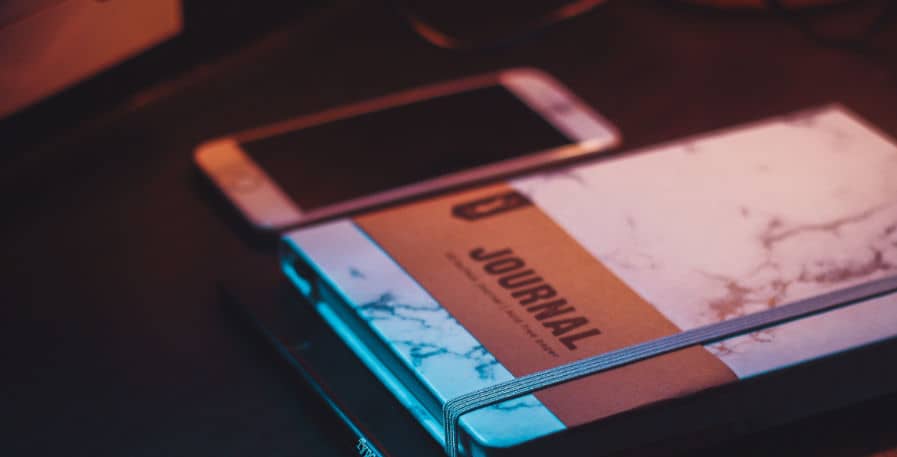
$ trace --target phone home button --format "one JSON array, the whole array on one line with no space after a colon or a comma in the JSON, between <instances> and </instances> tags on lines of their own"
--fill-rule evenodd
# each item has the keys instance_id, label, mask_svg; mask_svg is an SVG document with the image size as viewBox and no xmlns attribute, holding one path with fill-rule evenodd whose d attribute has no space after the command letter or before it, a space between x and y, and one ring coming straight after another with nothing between
<instances>
[{"instance_id":1,"label":"phone home button","mask_svg":"<svg viewBox=\"0 0 897 457\"><path fill-rule=\"evenodd\" d=\"M238 167L232 167L219 174L222 183L224 187L233 192L246 193L252 192L260 186L262 180L255 172Z\"/></svg>"}]
</instances>

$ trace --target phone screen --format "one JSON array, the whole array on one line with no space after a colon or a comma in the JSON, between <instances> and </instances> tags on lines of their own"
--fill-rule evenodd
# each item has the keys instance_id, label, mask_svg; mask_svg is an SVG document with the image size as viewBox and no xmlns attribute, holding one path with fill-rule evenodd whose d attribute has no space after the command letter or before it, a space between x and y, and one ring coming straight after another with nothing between
<instances>
[{"instance_id":1,"label":"phone screen","mask_svg":"<svg viewBox=\"0 0 897 457\"><path fill-rule=\"evenodd\" d=\"M569 144L569 139L501 85L448 95L242 143L241 147L292 199L299 207L306 211L529 153Z\"/></svg>"}]
</instances>

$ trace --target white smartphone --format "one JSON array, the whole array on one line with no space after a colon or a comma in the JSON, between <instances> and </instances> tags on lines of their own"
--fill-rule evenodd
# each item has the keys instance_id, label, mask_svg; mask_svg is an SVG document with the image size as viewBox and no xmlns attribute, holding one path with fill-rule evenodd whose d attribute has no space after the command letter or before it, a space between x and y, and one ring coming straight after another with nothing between
<instances>
[{"instance_id":1,"label":"white smartphone","mask_svg":"<svg viewBox=\"0 0 897 457\"><path fill-rule=\"evenodd\" d=\"M199 146L194 153L197 165L255 228L275 231L472 183L492 179L606 150L618 144L621 138L616 128L544 72L526 67L423 87L211 140Z\"/></svg>"}]
</instances>

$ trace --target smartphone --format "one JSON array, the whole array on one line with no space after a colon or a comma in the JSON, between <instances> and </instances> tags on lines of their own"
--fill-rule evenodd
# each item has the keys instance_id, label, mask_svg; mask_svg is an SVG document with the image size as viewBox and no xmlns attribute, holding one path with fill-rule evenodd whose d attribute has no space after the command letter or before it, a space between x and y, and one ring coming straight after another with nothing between
<instances>
[{"instance_id":1,"label":"smartphone","mask_svg":"<svg viewBox=\"0 0 897 457\"><path fill-rule=\"evenodd\" d=\"M512 174L604 151L618 144L621 138L616 128L550 76L536 69L520 68L418 88L239 133L205 142L194 151L196 164L252 226L265 231L279 231L299 225Z\"/></svg>"}]
</instances>

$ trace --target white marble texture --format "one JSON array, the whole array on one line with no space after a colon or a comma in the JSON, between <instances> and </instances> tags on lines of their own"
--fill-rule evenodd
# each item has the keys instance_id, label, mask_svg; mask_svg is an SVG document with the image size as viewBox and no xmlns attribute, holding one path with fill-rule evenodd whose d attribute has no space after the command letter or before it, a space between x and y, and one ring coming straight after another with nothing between
<instances>
[{"instance_id":1,"label":"white marble texture","mask_svg":"<svg viewBox=\"0 0 897 457\"><path fill-rule=\"evenodd\" d=\"M897 147L840 109L828 109L662 147L612 160L582 165L567 170L515 179L511 184L525 194L603 263L683 330L761 310L897 272ZM897 335L897 295L855 305L708 347L742 378L805 360Z\"/></svg>"},{"instance_id":2,"label":"white marble texture","mask_svg":"<svg viewBox=\"0 0 897 457\"><path fill-rule=\"evenodd\" d=\"M512 180L511 185L531 197L536 204L631 287L683 330L735 317L887 275L897 274L897 147L841 110L835 109L789 118L568 169ZM420 380L438 401L513 378L511 374L384 252L347 219L297 230L287 235L338 289L407 366L417 371ZM858 304L707 347L742 378L897 335L897 295ZM505 447L563 429L564 425L536 398L531 396L464 416L461 425L482 442Z\"/></svg>"},{"instance_id":3,"label":"white marble texture","mask_svg":"<svg viewBox=\"0 0 897 457\"><path fill-rule=\"evenodd\" d=\"M309 258L314 259L313 264L340 292L375 332L401 359L409 370L417 374L420 381L441 404L459 395L503 381L513 379L513 375L411 277L349 220L343 220L294 231L286 236ZM481 442L493 446L509 446L564 429L565 425L534 396L527 396L468 414L462 418L462 427Z\"/></svg>"}]
</instances>

